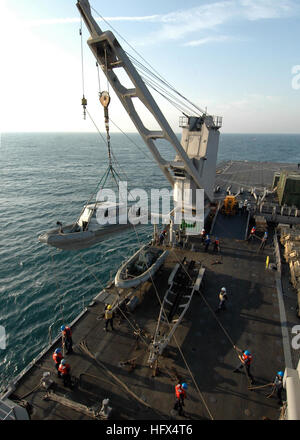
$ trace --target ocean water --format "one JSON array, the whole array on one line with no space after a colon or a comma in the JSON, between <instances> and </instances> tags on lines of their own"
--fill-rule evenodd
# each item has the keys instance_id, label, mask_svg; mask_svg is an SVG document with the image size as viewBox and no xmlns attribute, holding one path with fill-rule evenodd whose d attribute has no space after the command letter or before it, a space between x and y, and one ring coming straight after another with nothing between
<instances>
[{"instance_id":1,"label":"ocean water","mask_svg":"<svg viewBox=\"0 0 300 440\"><path fill-rule=\"evenodd\" d=\"M84 204L94 191L108 164L106 146L98 134L26 133L8 133L1 136L0 157L1 161L0 202L1 209L0 224L0 324L6 330L6 349L0 349L0 391L48 344L48 327L53 324L53 336L57 335L62 323L70 323L102 288L115 273L122 261L148 239L152 232L151 226L140 226L137 230L138 235L132 230L84 250L72 251L60 251L38 242L37 238L39 234L55 227L57 219L68 224L77 218ZM233 159L300 163L300 135L269 135L221 134L218 161ZM125 172L129 188L169 188L167 181L138 135L134 134L129 135L136 145L122 134L112 134L111 144L121 170ZM161 141L160 150L166 159L172 159L174 155L170 147Z\"/></svg>"}]
</instances>

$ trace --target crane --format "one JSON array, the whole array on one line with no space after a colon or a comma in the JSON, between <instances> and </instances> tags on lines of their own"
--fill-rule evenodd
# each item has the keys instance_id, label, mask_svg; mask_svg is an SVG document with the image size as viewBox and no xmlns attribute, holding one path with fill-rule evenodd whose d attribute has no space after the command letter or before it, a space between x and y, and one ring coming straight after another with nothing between
<instances>
[{"instance_id":1,"label":"crane","mask_svg":"<svg viewBox=\"0 0 300 440\"><path fill-rule=\"evenodd\" d=\"M194 210L196 206L196 189L203 189L205 201L209 203L213 198L213 192L216 170L216 164L219 141L219 130L222 125L222 117L211 116L205 112L200 116L186 116L181 118L180 123L182 130L182 138L180 142L133 64L112 31L102 31L92 14L90 5L88 0L77 0L77 7L90 34L87 42L99 65L106 76L110 85L118 97L155 160L172 187L175 210L182 200L184 191L190 188L192 196L190 205ZM152 115L160 128L159 130L151 130L144 125L141 115L134 104L136 100L140 101ZM174 161L169 161L163 158L156 142L160 139L164 139L169 142L175 151L176 155ZM133 87L128 88L119 80L121 76L129 79ZM116 75L117 69L122 69L125 75Z\"/></svg>"}]
</instances>

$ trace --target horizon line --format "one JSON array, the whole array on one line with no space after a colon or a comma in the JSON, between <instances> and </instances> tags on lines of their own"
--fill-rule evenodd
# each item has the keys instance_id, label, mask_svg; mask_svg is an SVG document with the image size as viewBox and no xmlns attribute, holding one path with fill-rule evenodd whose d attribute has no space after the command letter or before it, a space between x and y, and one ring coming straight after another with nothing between
<instances>
[{"instance_id":1,"label":"horizon line","mask_svg":"<svg viewBox=\"0 0 300 440\"><path fill-rule=\"evenodd\" d=\"M0 131L0 135L5 134L93 134L98 135L98 133L91 131L13 131L9 130L7 131ZM261 135L300 135L300 132L220 132L220 134L230 134ZM125 134L133 134L140 135L138 132L124 131ZM111 132L111 134L124 134L119 132ZM173 132L176 134L182 134L182 132ZM101 134L106 135L106 132L100 132Z\"/></svg>"}]
</instances>

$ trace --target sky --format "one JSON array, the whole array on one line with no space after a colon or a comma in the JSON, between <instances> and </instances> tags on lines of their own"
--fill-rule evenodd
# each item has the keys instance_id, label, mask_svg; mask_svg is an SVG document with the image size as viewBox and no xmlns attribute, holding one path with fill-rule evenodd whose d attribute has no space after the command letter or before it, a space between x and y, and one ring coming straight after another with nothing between
<instances>
[{"instance_id":1,"label":"sky","mask_svg":"<svg viewBox=\"0 0 300 440\"><path fill-rule=\"evenodd\" d=\"M222 133L300 133L300 21L300 0L189 0L139 1L135 0L106 2L99 0L90 0L91 6L108 21L118 33L117 38L125 50L137 58L136 53L126 43L124 39L157 71L183 95L210 114L223 116ZM2 0L0 13L1 21L1 96L2 100L0 128L2 132L49 132L66 131L95 132L96 128L90 118L84 120L81 104L82 92L81 43L79 32L80 19L75 0ZM89 35L83 24L84 93L88 101L88 110L100 131L104 131L103 109L98 100L98 77L94 58L86 43ZM111 120L125 132L134 132L135 128L115 94L110 87L111 101L109 109ZM179 133L178 120L182 114L155 92L151 92L174 131ZM158 128L146 112L143 121L151 129ZM100 80L101 90L107 89L107 80L101 71ZM102 30L106 30L110 27L92 12ZM117 131L116 126L111 124L111 131Z\"/></svg>"}]
</instances>

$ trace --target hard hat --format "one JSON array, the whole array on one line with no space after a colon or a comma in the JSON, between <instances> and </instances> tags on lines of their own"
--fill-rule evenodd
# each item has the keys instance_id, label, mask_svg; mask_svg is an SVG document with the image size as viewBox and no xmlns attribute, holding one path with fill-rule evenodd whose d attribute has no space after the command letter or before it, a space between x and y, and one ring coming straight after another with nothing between
<instances>
[{"instance_id":1,"label":"hard hat","mask_svg":"<svg viewBox=\"0 0 300 440\"><path fill-rule=\"evenodd\" d=\"M245 356L246 355L250 355L250 353L247 349L246 351L244 351Z\"/></svg>"},{"instance_id":2,"label":"hard hat","mask_svg":"<svg viewBox=\"0 0 300 440\"><path fill-rule=\"evenodd\" d=\"M277 371L277 375L283 377L284 375L283 371L279 371L278 373Z\"/></svg>"},{"instance_id":3,"label":"hard hat","mask_svg":"<svg viewBox=\"0 0 300 440\"><path fill-rule=\"evenodd\" d=\"M109 305L107 306L107 310L110 310L112 307L113 306Z\"/></svg>"},{"instance_id":4,"label":"hard hat","mask_svg":"<svg viewBox=\"0 0 300 440\"><path fill-rule=\"evenodd\" d=\"M65 329L65 325L62 325L61 327L61 331L64 331Z\"/></svg>"},{"instance_id":5,"label":"hard hat","mask_svg":"<svg viewBox=\"0 0 300 440\"><path fill-rule=\"evenodd\" d=\"M58 347L55 351L56 354L61 352L61 349L59 348Z\"/></svg>"},{"instance_id":6,"label":"hard hat","mask_svg":"<svg viewBox=\"0 0 300 440\"><path fill-rule=\"evenodd\" d=\"M223 288L222 286L221 291L226 292L226 288L224 286Z\"/></svg>"},{"instance_id":7,"label":"hard hat","mask_svg":"<svg viewBox=\"0 0 300 440\"><path fill-rule=\"evenodd\" d=\"M66 363L65 359L62 359L61 362L62 365L65 365Z\"/></svg>"},{"instance_id":8,"label":"hard hat","mask_svg":"<svg viewBox=\"0 0 300 440\"><path fill-rule=\"evenodd\" d=\"M188 389L188 387L186 383L182 383L182 388L186 390Z\"/></svg>"}]
</instances>

